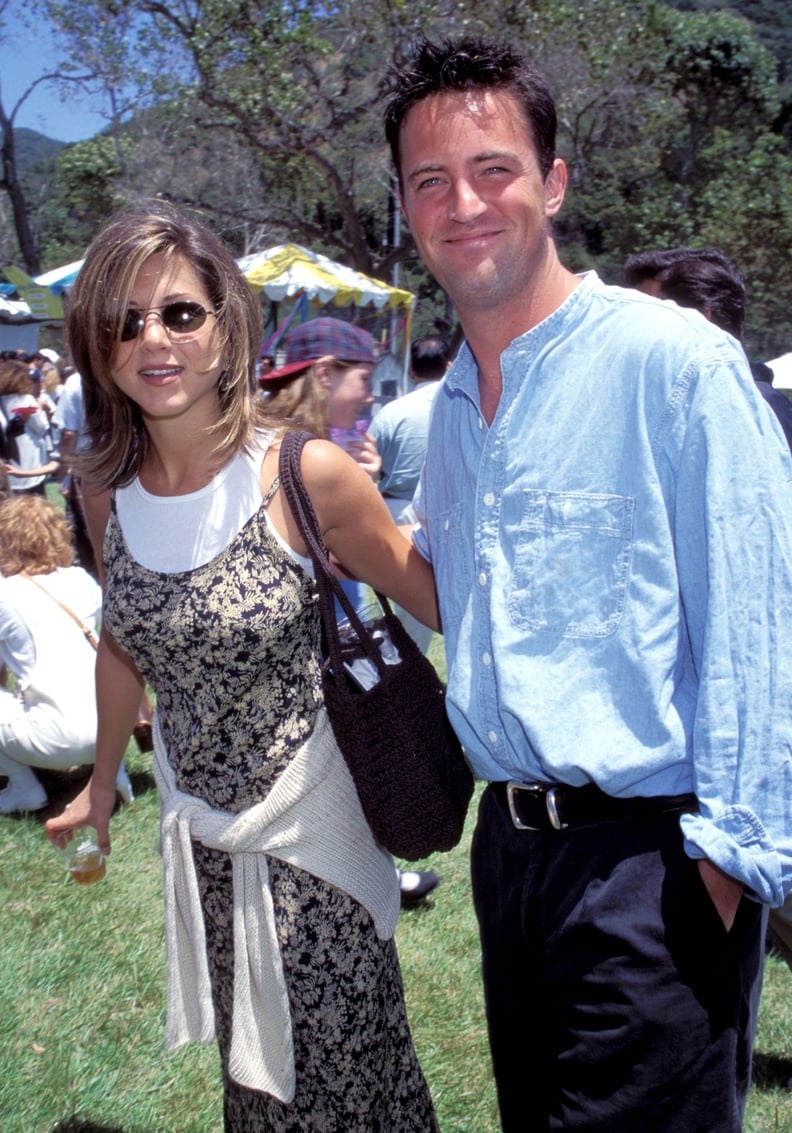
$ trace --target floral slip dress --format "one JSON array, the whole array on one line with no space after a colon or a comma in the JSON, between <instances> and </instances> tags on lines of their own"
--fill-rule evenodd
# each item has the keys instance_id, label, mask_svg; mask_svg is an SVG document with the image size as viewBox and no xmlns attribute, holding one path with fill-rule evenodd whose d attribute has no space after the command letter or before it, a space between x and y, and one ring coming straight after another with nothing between
<instances>
[{"instance_id":1,"label":"floral slip dress","mask_svg":"<svg viewBox=\"0 0 792 1133\"><path fill-rule=\"evenodd\" d=\"M261 800L311 731L322 700L319 666L319 611L313 582L268 530L264 511L278 484L276 480L258 510L220 554L206 564L185 572L163 573L144 568L132 558L113 507L104 548L107 577L103 621L156 692L158 715L178 788L230 813L238 813ZM268 861L278 934L293 1023L296 1093L290 1104L234 1083L228 1073L233 995L233 906L231 857L194 842L224 1083L225 1133L438 1133L432 1104L410 1037L395 942L378 940L370 914L347 894L276 857Z\"/></svg>"}]
</instances>

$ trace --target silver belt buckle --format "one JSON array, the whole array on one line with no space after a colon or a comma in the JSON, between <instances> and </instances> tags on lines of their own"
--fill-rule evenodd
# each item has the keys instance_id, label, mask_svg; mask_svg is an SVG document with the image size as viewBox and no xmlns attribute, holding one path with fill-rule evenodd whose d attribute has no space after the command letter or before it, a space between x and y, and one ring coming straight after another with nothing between
<instances>
[{"instance_id":1,"label":"silver belt buckle","mask_svg":"<svg viewBox=\"0 0 792 1133\"><path fill-rule=\"evenodd\" d=\"M507 799L510 813L513 824L518 830L534 830L538 828L529 826L523 823L517 812L515 804L515 795L517 791L530 791L533 789L527 785L521 784L515 781L507 781Z\"/></svg>"},{"instance_id":2,"label":"silver belt buckle","mask_svg":"<svg viewBox=\"0 0 792 1133\"><path fill-rule=\"evenodd\" d=\"M561 821L558 811L557 802L557 788L553 787L548 790L545 799L548 816L552 827L556 830L562 830L566 828L568 824Z\"/></svg>"},{"instance_id":3,"label":"silver belt buckle","mask_svg":"<svg viewBox=\"0 0 792 1133\"><path fill-rule=\"evenodd\" d=\"M552 828L559 831L567 828L568 824L561 821L557 803L557 787L544 788L538 785L524 784L514 781L507 781L507 799L511 818L515 827L520 830L537 830L541 828L527 825L521 819L517 811L515 803L515 796L518 791L525 791L529 793L543 795L548 818Z\"/></svg>"}]
</instances>

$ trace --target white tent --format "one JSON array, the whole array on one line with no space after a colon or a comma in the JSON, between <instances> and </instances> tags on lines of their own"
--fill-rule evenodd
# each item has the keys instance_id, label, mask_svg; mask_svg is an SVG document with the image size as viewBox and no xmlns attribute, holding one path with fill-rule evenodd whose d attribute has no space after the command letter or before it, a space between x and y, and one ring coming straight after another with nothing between
<instances>
[{"instance_id":1,"label":"white tent","mask_svg":"<svg viewBox=\"0 0 792 1133\"><path fill-rule=\"evenodd\" d=\"M0 350L22 350L30 354L37 349L38 343L40 324L35 318L28 304L21 300L12 300L0 294Z\"/></svg>"},{"instance_id":2,"label":"white tent","mask_svg":"<svg viewBox=\"0 0 792 1133\"><path fill-rule=\"evenodd\" d=\"M48 287L54 294L63 294L74 283L84 260L78 260L35 277L36 283Z\"/></svg>"},{"instance_id":3,"label":"white tent","mask_svg":"<svg viewBox=\"0 0 792 1133\"><path fill-rule=\"evenodd\" d=\"M773 371L774 376L773 381L773 387L785 392L792 391L792 352L783 355L767 363Z\"/></svg>"},{"instance_id":4,"label":"white tent","mask_svg":"<svg viewBox=\"0 0 792 1133\"><path fill-rule=\"evenodd\" d=\"M0 321L11 323L24 323L35 321L34 316L29 305L22 300L18 300L10 299L0 293Z\"/></svg>"},{"instance_id":5,"label":"white tent","mask_svg":"<svg viewBox=\"0 0 792 1133\"><path fill-rule=\"evenodd\" d=\"M253 287L274 302L303 295L312 303L323 305L332 303L342 306L371 306L377 309L390 308L411 308L413 298L410 292L396 288L338 263L323 255L294 244L286 244L240 258L237 263ZM76 279L83 262L79 260L36 276L35 283L49 288L54 294L62 294L69 289Z\"/></svg>"},{"instance_id":6,"label":"white tent","mask_svg":"<svg viewBox=\"0 0 792 1133\"><path fill-rule=\"evenodd\" d=\"M323 255L294 244L286 244L241 258L237 262L251 285L273 302L301 296L318 305L334 304L340 306L373 307L377 309L393 308L411 309L413 298L411 293L394 287L338 263Z\"/></svg>"}]
</instances>

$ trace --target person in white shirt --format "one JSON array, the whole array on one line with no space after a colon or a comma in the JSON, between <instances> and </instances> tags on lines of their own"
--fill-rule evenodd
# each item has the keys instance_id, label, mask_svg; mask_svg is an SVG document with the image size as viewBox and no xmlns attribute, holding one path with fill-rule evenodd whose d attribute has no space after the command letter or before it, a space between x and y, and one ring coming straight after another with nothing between
<instances>
[{"instance_id":1,"label":"person in white shirt","mask_svg":"<svg viewBox=\"0 0 792 1133\"><path fill-rule=\"evenodd\" d=\"M4 461L12 492L44 495L50 458L48 417L37 401L37 390L24 363L16 360L2 360L0 364L0 424L2 428ZM25 474L29 469L33 474Z\"/></svg>"},{"instance_id":2,"label":"person in white shirt","mask_svg":"<svg viewBox=\"0 0 792 1133\"><path fill-rule=\"evenodd\" d=\"M94 762L97 722L94 675L96 650L90 639L95 634L101 607L101 587L81 568L73 565L73 554L67 522L58 508L37 496L23 496L0 503L0 655L5 677L0 693L0 774L9 780L0 794L0 814L35 811L47 805L47 795L33 768L59 770ZM122 762L115 785L126 802L132 798L130 783ZM13 676L13 689L9 688L9 674Z\"/></svg>"}]
</instances>

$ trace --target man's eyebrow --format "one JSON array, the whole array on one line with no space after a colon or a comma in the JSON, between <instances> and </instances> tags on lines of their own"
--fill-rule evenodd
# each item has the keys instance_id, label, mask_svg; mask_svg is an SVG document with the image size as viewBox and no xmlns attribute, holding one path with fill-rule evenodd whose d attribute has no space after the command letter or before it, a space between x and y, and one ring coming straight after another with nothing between
<instances>
[{"instance_id":1,"label":"man's eyebrow","mask_svg":"<svg viewBox=\"0 0 792 1133\"><path fill-rule=\"evenodd\" d=\"M410 180L427 173L442 171L446 168L441 162L423 162L408 173L408 180Z\"/></svg>"},{"instance_id":2,"label":"man's eyebrow","mask_svg":"<svg viewBox=\"0 0 792 1133\"><path fill-rule=\"evenodd\" d=\"M481 163L496 160L518 160L518 155L512 151L508 150L496 150L494 151L487 151L477 155L472 159L474 163Z\"/></svg>"}]
</instances>

